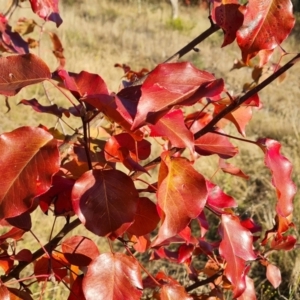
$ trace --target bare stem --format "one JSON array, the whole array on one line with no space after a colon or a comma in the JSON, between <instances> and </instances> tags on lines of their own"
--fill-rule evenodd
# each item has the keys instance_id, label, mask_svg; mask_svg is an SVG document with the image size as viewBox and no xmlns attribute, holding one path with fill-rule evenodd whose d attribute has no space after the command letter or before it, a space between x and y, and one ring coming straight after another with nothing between
<instances>
[{"instance_id":1,"label":"bare stem","mask_svg":"<svg viewBox=\"0 0 300 300\"><path fill-rule=\"evenodd\" d=\"M38 249L37 251L33 253L32 257L32 261L35 261L45 253L50 253L56 248L59 243L68 233L81 224L81 222L78 218L76 219L70 223L65 224L65 225L57 235L42 248ZM0 280L4 283L14 278L19 279L19 275L22 270L28 266L31 262L22 261L11 271L6 275L2 275Z\"/></svg>"}]
</instances>

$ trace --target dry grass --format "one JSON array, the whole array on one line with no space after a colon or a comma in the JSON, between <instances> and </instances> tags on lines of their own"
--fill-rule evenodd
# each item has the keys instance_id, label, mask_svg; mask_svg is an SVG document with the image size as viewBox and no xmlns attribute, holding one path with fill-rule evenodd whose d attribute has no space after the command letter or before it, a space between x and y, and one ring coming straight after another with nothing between
<instances>
[{"instance_id":1,"label":"dry grass","mask_svg":"<svg viewBox=\"0 0 300 300\"><path fill-rule=\"evenodd\" d=\"M53 25L48 28L58 33L64 46L68 70L76 72L84 70L101 75L112 91L117 91L122 79L122 70L113 67L115 63L127 63L135 70L145 67L151 69L171 55L204 30L209 27L207 13L194 9L182 8L179 23L170 23L170 7L164 3L143 3L140 12L134 1L129 4L106 0L100 1L76 1L76 5L66 5L61 8L61 14L64 20L63 25L57 31ZM279 140L283 146L282 151L293 162L294 168L293 178L299 187L300 183L300 86L300 66L298 65L290 70L286 80L281 84L273 83L260 94L265 107L255 114L253 120L246 130L249 138L267 137ZM275 193L270 185L268 171L264 168L260 149L250 144L241 144L241 154L233 161L252 177L248 182L219 173L215 175L216 163L214 158L202 158L198 168L209 177L214 175L214 179L223 186L225 190L236 198L244 213L252 215L267 228L271 228L273 216L271 207L274 207ZM222 37L220 33L216 33L199 46L200 52L187 54L184 60L190 60L199 68L213 72L219 77L223 77L229 89L240 92L244 83L251 81L251 71L247 69L235 70L230 72L234 59L240 57L239 49L233 45L221 50ZM57 118L35 113L28 107L15 105L23 98L29 99L35 97L47 105L42 86L25 88L18 96L10 98L11 111L7 114L3 100L0 115L1 119L0 132L9 131L19 126L43 124L50 127L55 125ZM299 282L300 265L293 262L300 260L300 255L295 252L272 257L284 271L285 277L280 292L287 295L288 282ZM52 217L45 218L36 211L33 218L34 222L33 230L44 243L51 231ZM42 39L42 56L54 70L56 62L51 52L49 37L45 34ZM47 84L46 88L55 103L69 105L63 97ZM65 299L66 295L59 289L48 289L45 299ZM292 36L283 46L287 52L296 52L298 45L297 38ZM298 195L295 202L295 224L300 227L299 217L300 208ZM31 17L30 9L20 9L14 17L23 16ZM106 251L108 246L103 238L92 237ZM254 273L256 282L261 282L261 275L263 271L258 268ZM36 249L39 244L29 244L31 237L25 236L25 241L30 249ZM272 299L265 295L267 288L261 288L263 299ZM71 126L81 126L76 120L70 120ZM80 234L84 232L84 228L79 228L74 232ZM296 294L289 299L300 299ZM42 22L34 17L40 25ZM279 60L275 55L274 62ZM297 287L292 287L293 292Z\"/></svg>"}]
</instances>

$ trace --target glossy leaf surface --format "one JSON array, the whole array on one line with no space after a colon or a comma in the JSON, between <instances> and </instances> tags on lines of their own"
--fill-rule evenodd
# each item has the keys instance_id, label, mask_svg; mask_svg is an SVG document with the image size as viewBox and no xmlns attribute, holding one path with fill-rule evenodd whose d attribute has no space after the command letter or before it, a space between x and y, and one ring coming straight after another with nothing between
<instances>
[{"instance_id":1,"label":"glossy leaf surface","mask_svg":"<svg viewBox=\"0 0 300 300\"><path fill-rule=\"evenodd\" d=\"M204 177L193 168L190 162L183 158L171 158L166 155L163 159L167 167L168 171L167 175L162 180L157 193L158 205L162 212L161 218L163 222L159 230L158 238L155 242L156 245L168 238L173 237L185 228L190 223L191 219L197 218L205 206L207 197L207 190Z\"/></svg>"},{"instance_id":2,"label":"glossy leaf surface","mask_svg":"<svg viewBox=\"0 0 300 300\"><path fill-rule=\"evenodd\" d=\"M231 215L223 214L221 221L220 234L222 238L219 249L221 255L226 259L227 263L224 274L230 281L234 287L233 291L234 297L239 297L244 291L246 287L245 281L246 269L246 261L252 260L256 260L256 255L253 250L253 238L251 233L245 228L241 225L238 217Z\"/></svg>"},{"instance_id":3,"label":"glossy leaf surface","mask_svg":"<svg viewBox=\"0 0 300 300\"><path fill-rule=\"evenodd\" d=\"M161 118L159 120L155 125L150 125L151 132L150 136L157 137L164 137L170 140L172 146L180 148L188 148L192 153L194 148L194 140L192 132L188 130L184 122L184 118L183 114L181 110L175 110L170 112Z\"/></svg>"},{"instance_id":4,"label":"glossy leaf surface","mask_svg":"<svg viewBox=\"0 0 300 300\"><path fill-rule=\"evenodd\" d=\"M47 191L50 188L52 175L58 171L60 162L59 153L57 147L57 143L53 138L51 134L40 128L28 127L21 127L11 132L0 135L0 170L3 177L1 182L0 199L0 218L10 218L18 216L29 210L33 203L33 199ZM22 149L22 154L21 156L18 149Z\"/></svg>"},{"instance_id":5,"label":"glossy leaf surface","mask_svg":"<svg viewBox=\"0 0 300 300\"><path fill-rule=\"evenodd\" d=\"M89 265L88 270L83 280L83 289L86 300L92 300L97 299L102 300L110 299L121 300L126 299L139 300L142 294L141 289L143 288L139 265L137 261L133 258L121 253L104 253L99 256Z\"/></svg>"},{"instance_id":6,"label":"glossy leaf surface","mask_svg":"<svg viewBox=\"0 0 300 300\"><path fill-rule=\"evenodd\" d=\"M281 144L275 140L267 139L263 139L258 141L262 145L266 146L265 153L265 165L271 170L272 174L272 184L276 189L278 201L277 202L276 209L277 213L284 217L288 216L292 213L293 209L293 200L297 190L295 185L291 178L292 169L292 165L289 160L280 153Z\"/></svg>"},{"instance_id":7,"label":"glossy leaf surface","mask_svg":"<svg viewBox=\"0 0 300 300\"><path fill-rule=\"evenodd\" d=\"M192 300L193 298L188 295L185 290L184 287L178 284L167 284L163 285L159 292L160 298L162 300L174 300L178 299L187 300Z\"/></svg>"},{"instance_id":8,"label":"glossy leaf surface","mask_svg":"<svg viewBox=\"0 0 300 300\"><path fill-rule=\"evenodd\" d=\"M55 22L57 27L59 27L62 23L63 22L59 14L58 4L58 0L29 0L31 5L32 11L35 13L40 17L47 21L48 20Z\"/></svg>"},{"instance_id":9,"label":"glossy leaf surface","mask_svg":"<svg viewBox=\"0 0 300 300\"><path fill-rule=\"evenodd\" d=\"M216 154L225 159L230 158L234 156L238 153L238 148L233 145L226 136L220 135L216 133L210 133L210 132L205 134L196 140L195 141L195 149L197 153L204 156ZM218 132L223 133L223 131L219 130L218 131Z\"/></svg>"},{"instance_id":10,"label":"glossy leaf surface","mask_svg":"<svg viewBox=\"0 0 300 300\"><path fill-rule=\"evenodd\" d=\"M98 248L94 242L88 238L81 236L73 236L62 242L62 252L70 264L80 266L88 266L90 262L94 259L100 254Z\"/></svg>"},{"instance_id":11,"label":"glossy leaf surface","mask_svg":"<svg viewBox=\"0 0 300 300\"><path fill-rule=\"evenodd\" d=\"M138 194L131 178L120 171L116 170L95 170L84 173L76 182L73 189L72 194L73 207L76 214L87 229L100 236L105 236L111 234L125 224L127 227L123 229L123 233L133 222L138 202Z\"/></svg>"},{"instance_id":12,"label":"glossy leaf surface","mask_svg":"<svg viewBox=\"0 0 300 300\"><path fill-rule=\"evenodd\" d=\"M25 54L23 55L19 55L3 57L0 57L0 94L7 96L12 96L18 93L22 88L32 84L35 84L51 78L51 74L49 69L45 62L37 56L33 54Z\"/></svg>"},{"instance_id":13,"label":"glossy leaf surface","mask_svg":"<svg viewBox=\"0 0 300 300\"><path fill-rule=\"evenodd\" d=\"M131 129L135 129L147 122L153 124L157 122L159 118L166 114L173 106L181 104L195 93L197 92L197 98L194 100L194 104L203 97L208 96L213 96L220 93L223 89L223 84L221 83L215 87L216 78L210 73L196 69L192 64L184 62L182 63L174 63L162 64L156 67L149 75L142 86L142 95L138 103L137 112ZM193 104L192 102L189 102L189 106Z\"/></svg>"},{"instance_id":14,"label":"glossy leaf surface","mask_svg":"<svg viewBox=\"0 0 300 300\"><path fill-rule=\"evenodd\" d=\"M281 281L281 273L278 267L272 264L268 264L267 267L266 276L269 281L275 289L280 285Z\"/></svg>"},{"instance_id":15,"label":"glossy leaf surface","mask_svg":"<svg viewBox=\"0 0 300 300\"><path fill-rule=\"evenodd\" d=\"M260 51L263 50L272 50L283 42L287 37L293 28L295 21L292 11L292 4L290 0L250 0L245 10L244 21L243 25L237 33L237 41L242 51L242 58L246 63Z\"/></svg>"}]
</instances>

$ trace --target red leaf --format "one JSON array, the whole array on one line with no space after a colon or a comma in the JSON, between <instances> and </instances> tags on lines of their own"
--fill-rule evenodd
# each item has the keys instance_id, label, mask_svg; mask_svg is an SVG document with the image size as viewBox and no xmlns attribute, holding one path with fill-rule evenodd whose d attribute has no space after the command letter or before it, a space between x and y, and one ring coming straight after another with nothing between
<instances>
[{"instance_id":1,"label":"red leaf","mask_svg":"<svg viewBox=\"0 0 300 300\"><path fill-rule=\"evenodd\" d=\"M178 263L183 263L187 261L190 261L193 253L194 247L194 245L190 244L189 245L185 244L184 244L180 246L178 250Z\"/></svg>"},{"instance_id":2,"label":"red leaf","mask_svg":"<svg viewBox=\"0 0 300 300\"><path fill-rule=\"evenodd\" d=\"M246 268L246 261L252 260L256 260L256 255L253 250L253 238L251 233L245 228L240 224L240 220L236 216L223 214L221 219L220 234L222 238L219 249L220 253L225 259L228 262L226 266L224 274L232 284L234 286L233 295L234 298L239 297L244 291L246 287L245 282L245 276L247 272Z\"/></svg>"},{"instance_id":3,"label":"red leaf","mask_svg":"<svg viewBox=\"0 0 300 300\"><path fill-rule=\"evenodd\" d=\"M46 21L50 20L57 24L56 25L58 28L62 23L63 22L59 14L58 4L58 0L29 0L33 11L35 13Z\"/></svg>"},{"instance_id":4,"label":"red leaf","mask_svg":"<svg viewBox=\"0 0 300 300\"><path fill-rule=\"evenodd\" d=\"M209 96L213 96L220 93L223 89L223 82L219 82L222 84L214 85L217 80L213 75L207 72L199 70L189 63L185 62L180 63L168 63L158 65L149 75L142 86L142 94L137 107L137 112L131 129L135 129L141 126L146 122L153 124L157 122L159 118L168 112L173 106L182 104L195 93L197 92L197 96L194 100L194 102L189 101L189 105L197 102L202 97Z\"/></svg>"},{"instance_id":5,"label":"red leaf","mask_svg":"<svg viewBox=\"0 0 300 300\"><path fill-rule=\"evenodd\" d=\"M281 273L279 269L279 268L272 264L268 264L266 272L266 276L269 281L275 289L280 285L281 281Z\"/></svg>"},{"instance_id":6,"label":"red leaf","mask_svg":"<svg viewBox=\"0 0 300 300\"><path fill-rule=\"evenodd\" d=\"M208 191L208 196L206 205L213 210L218 212L219 213L223 213L224 208L228 208L235 207L237 206L236 201L231 197L223 192L220 188L220 187L208 181L206 181L206 183Z\"/></svg>"},{"instance_id":7,"label":"red leaf","mask_svg":"<svg viewBox=\"0 0 300 300\"><path fill-rule=\"evenodd\" d=\"M0 193L0 219L16 217L29 210L33 204L33 199L45 192L51 187L51 176L59 170L59 153L57 147L57 143L49 133L42 129L31 127L21 127L9 133L2 134L0 137L0 171L3 176ZM20 149L22 149L22 155L20 155Z\"/></svg>"},{"instance_id":8,"label":"red leaf","mask_svg":"<svg viewBox=\"0 0 300 300\"><path fill-rule=\"evenodd\" d=\"M291 179L292 165L288 159L280 154L281 144L275 140L267 139L259 139L258 143L266 147L263 149L265 153L265 165L271 170L272 174L272 184L276 189L278 201L277 200L276 210L278 214L284 217L288 217L292 213L293 209L293 199L296 193L296 186Z\"/></svg>"},{"instance_id":9,"label":"red leaf","mask_svg":"<svg viewBox=\"0 0 300 300\"><path fill-rule=\"evenodd\" d=\"M106 84L102 78L97 74L90 73L82 70L79 74L73 73L69 73L64 70L59 70L58 75L64 80L64 84L67 89L71 91L74 96L78 99L84 97L95 95L108 95L109 93Z\"/></svg>"},{"instance_id":10,"label":"red leaf","mask_svg":"<svg viewBox=\"0 0 300 300\"><path fill-rule=\"evenodd\" d=\"M37 260L34 265L34 273L36 277L37 275L37 281L44 281L50 279L50 278L53 274L55 278L59 283L66 275L67 277L67 271L68 271L66 262L65 262L59 258L61 257L55 255L49 259L48 257L44 256ZM45 275L43 276L40 275Z\"/></svg>"},{"instance_id":11,"label":"red leaf","mask_svg":"<svg viewBox=\"0 0 300 300\"><path fill-rule=\"evenodd\" d=\"M237 176L243 178L247 180L249 179L249 176L244 173L243 172L240 168L236 167L233 165L229 163L223 159L220 158L219 161L219 166L222 170L223 172L228 173L232 175Z\"/></svg>"},{"instance_id":12,"label":"red leaf","mask_svg":"<svg viewBox=\"0 0 300 300\"><path fill-rule=\"evenodd\" d=\"M138 202L138 194L131 178L120 171L116 170L95 170L84 173L76 182L73 189L72 194L73 207L76 214L87 229L100 236L106 236L111 234L120 228L123 224L127 224L127 228L123 228L123 233L133 222Z\"/></svg>"},{"instance_id":13,"label":"red leaf","mask_svg":"<svg viewBox=\"0 0 300 300\"><path fill-rule=\"evenodd\" d=\"M3 300L10 300L9 290L8 289L5 285L1 283L0 288L0 299Z\"/></svg>"},{"instance_id":14,"label":"red leaf","mask_svg":"<svg viewBox=\"0 0 300 300\"><path fill-rule=\"evenodd\" d=\"M246 277L246 288L241 296L236 299L239 300L256 300L256 294L254 284L252 279L247 276Z\"/></svg>"},{"instance_id":15,"label":"red leaf","mask_svg":"<svg viewBox=\"0 0 300 300\"><path fill-rule=\"evenodd\" d=\"M160 219L158 214L157 211L156 206L152 201L145 197L140 197L139 200L138 205L133 224L127 229L127 232L134 235L139 236L145 235L153 231L156 227Z\"/></svg>"},{"instance_id":16,"label":"red leaf","mask_svg":"<svg viewBox=\"0 0 300 300\"><path fill-rule=\"evenodd\" d=\"M106 142L104 150L105 152L105 160L115 162L121 161L118 150L121 148L125 148L129 150L129 153L132 159L136 160L135 161L147 159L151 153L151 143L146 140L136 141L127 133L121 133L113 136Z\"/></svg>"},{"instance_id":17,"label":"red leaf","mask_svg":"<svg viewBox=\"0 0 300 300\"><path fill-rule=\"evenodd\" d=\"M244 16L242 12L241 7L237 0L223 0L221 1L213 1L214 7L212 11L212 17L216 24L220 26L224 33L224 41L221 47L223 47L231 43L235 40L237 30L243 25Z\"/></svg>"},{"instance_id":18,"label":"red leaf","mask_svg":"<svg viewBox=\"0 0 300 300\"><path fill-rule=\"evenodd\" d=\"M32 260L32 254L30 250L26 249L23 249L21 250L15 255L11 257L11 258L15 260L22 261L31 262Z\"/></svg>"},{"instance_id":19,"label":"red leaf","mask_svg":"<svg viewBox=\"0 0 300 300\"><path fill-rule=\"evenodd\" d=\"M62 252L70 264L78 266L88 266L93 259L94 259L100 254L98 248L94 242L88 238L81 236L73 236L62 242Z\"/></svg>"},{"instance_id":20,"label":"red leaf","mask_svg":"<svg viewBox=\"0 0 300 300\"><path fill-rule=\"evenodd\" d=\"M39 202L40 206L45 214L48 210L50 205L53 204L54 206L54 213L56 216L67 215L73 215L74 213L71 198L71 194L73 186L74 186L75 180L70 178L66 178L57 174L53 176L52 184L51 188L45 193L39 197Z\"/></svg>"},{"instance_id":21,"label":"red leaf","mask_svg":"<svg viewBox=\"0 0 300 300\"><path fill-rule=\"evenodd\" d=\"M283 42L287 37L293 28L295 21L292 9L292 4L290 0L267 0L263 1L259 0L250 0L245 10L244 21L243 25L237 33L237 41L242 51L242 57L244 62L248 63L250 59L256 55L260 50L272 50Z\"/></svg>"},{"instance_id":22,"label":"red leaf","mask_svg":"<svg viewBox=\"0 0 300 300\"><path fill-rule=\"evenodd\" d=\"M285 236L279 235L281 236L274 237L271 241L270 246L272 249L273 250L283 250L288 251L294 249L295 243L296 245L297 240L294 236L288 235L290 236Z\"/></svg>"},{"instance_id":23,"label":"red leaf","mask_svg":"<svg viewBox=\"0 0 300 300\"><path fill-rule=\"evenodd\" d=\"M83 290L86 300L103 299L110 299L121 300L125 299L140 300L142 293L142 280L139 265L136 259L120 253L104 253L99 256L89 265L88 270L83 280Z\"/></svg>"},{"instance_id":24,"label":"red leaf","mask_svg":"<svg viewBox=\"0 0 300 300\"><path fill-rule=\"evenodd\" d=\"M51 78L51 74L49 69L47 65L37 56L33 54L25 54L23 55L16 55L12 56L0 57L0 94L7 96L12 96L18 93L22 88L32 84L35 84Z\"/></svg>"},{"instance_id":25,"label":"red leaf","mask_svg":"<svg viewBox=\"0 0 300 300\"><path fill-rule=\"evenodd\" d=\"M82 285L83 279L83 275L79 276L77 276L73 284L72 285L70 292L70 294L68 298L68 300L86 300L86 299L83 292Z\"/></svg>"},{"instance_id":26,"label":"red leaf","mask_svg":"<svg viewBox=\"0 0 300 300\"><path fill-rule=\"evenodd\" d=\"M60 118L62 117L63 113L67 116L71 115L70 114L68 110L61 107L59 107L55 104L48 106L44 106L39 103L36 99L32 99L30 100L22 99L18 104L28 105L32 107L35 111L42 113L47 113L52 114Z\"/></svg>"},{"instance_id":27,"label":"red leaf","mask_svg":"<svg viewBox=\"0 0 300 300\"><path fill-rule=\"evenodd\" d=\"M170 140L173 147L183 148L187 147L191 153L194 151L194 140L192 132L188 130L184 122L184 118L183 114L181 110L175 110L170 112L161 118L159 120L155 125L150 125L151 132L150 136L156 136L164 137Z\"/></svg>"},{"instance_id":28,"label":"red leaf","mask_svg":"<svg viewBox=\"0 0 300 300\"><path fill-rule=\"evenodd\" d=\"M6 233L0 236L0 244L2 244L5 240L10 238L15 240L16 241L20 240L24 234L25 232L24 230L14 227L13 227Z\"/></svg>"},{"instance_id":29,"label":"red leaf","mask_svg":"<svg viewBox=\"0 0 300 300\"><path fill-rule=\"evenodd\" d=\"M191 219L197 218L205 206L207 197L207 190L204 177L193 168L190 162L183 158L171 158L166 155L162 158L168 169L168 173L159 186L157 194L159 210L160 208L162 211L162 226L160 227L157 239L154 241L154 245L158 245L165 240L179 233L190 223Z\"/></svg>"},{"instance_id":30,"label":"red leaf","mask_svg":"<svg viewBox=\"0 0 300 300\"><path fill-rule=\"evenodd\" d=\"M205 134L199 138L195 141L195 151L201 155L206 156L216 154L220 156L222 158L226 159L230 158L234 156L238 153L238 148L231 144L231 143L228 138L228 137L211 132ZM221 130L217 130L217 132L223 133L223 131Z\"/></svg>"},{"instance_id":31,"label":"red leaf","mask_svg":"<svg viewBox=\"0 0 300 300\"><path fill-rule=\"evenodd\" d=\"M186 292L184 287L178 284L166 284L162 286L159 293L160 297L159 299L162 300L179 300L177 299L186 300L192 300L193 298L194 297L190 297Z\"/></svg>"}]
</instances>

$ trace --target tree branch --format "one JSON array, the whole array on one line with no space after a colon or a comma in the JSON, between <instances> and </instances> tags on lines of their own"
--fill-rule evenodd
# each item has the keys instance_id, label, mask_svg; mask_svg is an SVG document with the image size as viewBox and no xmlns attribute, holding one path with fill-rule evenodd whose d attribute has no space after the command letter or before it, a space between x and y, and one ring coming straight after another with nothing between
<instances>
[{"instance_id":1,"label":"tree branch","mask_svg":"<svg viewBox=\"0 0 300 300\"><path fill-rule=\"evenodd\" d=\"M14 278L19 279L19 275L22 270L27 267L30 263L35 261L45 253L44 249L49 253L50 253L56 248L59 243L68 233L81 224L81 222L78 218L76 219L70 223L65 224L65 225L57 235L51 240L42 248L38 249L37 251L33 253L31 262L24 262L26 261L21 262L11 271L6 275L2 275L0 280L4 283Z\"/></svg>"}]
</instances>

